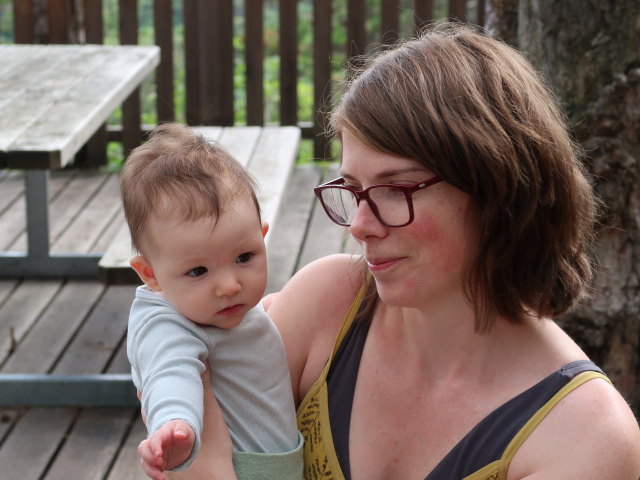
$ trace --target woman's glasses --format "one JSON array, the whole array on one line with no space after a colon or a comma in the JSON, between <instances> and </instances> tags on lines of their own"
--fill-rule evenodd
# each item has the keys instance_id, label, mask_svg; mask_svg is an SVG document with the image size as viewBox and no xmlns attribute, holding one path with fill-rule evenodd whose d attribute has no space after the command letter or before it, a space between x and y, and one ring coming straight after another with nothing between
<instances>
[{"instance_id":1,"label":"woman's glasses","mask_svg":"<svg viewBox=\"0 0 640 480\"><path fill-rule=\"evenodd\" d=\"M412 185L380 184L371 186L363 190L358 190L344 185L345 179L339 178L322 184L314 188L315 193L329 217L333 222L343 226L350 226L360 203L363 199L367 201L376 218L384 225L390 227L401 227L410 224L414 218L412 195L416 192L443 181L439 176L434 177Z\"/></svg>"}]
</instances>

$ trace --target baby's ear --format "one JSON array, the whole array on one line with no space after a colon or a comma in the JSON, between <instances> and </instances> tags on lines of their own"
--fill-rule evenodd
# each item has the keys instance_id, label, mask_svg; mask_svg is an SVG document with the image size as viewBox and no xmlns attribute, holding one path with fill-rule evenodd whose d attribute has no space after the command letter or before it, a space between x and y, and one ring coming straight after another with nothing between
<instances>
[{"instance_id":1,"label":"baby's ear","mask_svg":"<svg viewBox=\"0 0 640 480\"><path fill-rule=\"evenodd\" d=\"M268 223L263 221L264 222L261 222L262 229L262 233L263 237L265 237L269 229L269 225Z\"/></svg>"},{"instance_id":2,"label":"baby's ear","mask_svg":"<svg viewBox=\"0 0 640 480\"><path fill-rule=\"evenodd\" d=\"M151 290L156 291L161 291L160 287L154 273L153 269L150 264L145 257L141 255L137 255L130 258L129 262L131 267L134 269L140 278Z\"/></svg>"}]
</instances>

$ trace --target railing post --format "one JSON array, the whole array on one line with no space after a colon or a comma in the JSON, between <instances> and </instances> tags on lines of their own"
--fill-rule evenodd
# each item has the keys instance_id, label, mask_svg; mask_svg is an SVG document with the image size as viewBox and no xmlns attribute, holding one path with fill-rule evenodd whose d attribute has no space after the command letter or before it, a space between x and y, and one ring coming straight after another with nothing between
<instances>
[{"instance_id":1,"label":"railing post","mask_svg":"<svg viewBox=\"0 0 640 480\"><path fill-rule=\"evenodd\" d=\"M381 9L381 20L380 25L381 31L380 33L381 43L389 45L397 42L399 35L399 4L398 0L382 0Z\"/></svg>"},{"instance_id":2,"label":"railing post","mask_svg":"<svg viewBox=\"0 0 640 480\"><path fill-rule=\"evenodd\" d=\"M140 94L139 87L126 99L122 106L122 142L125 155L142 143ZM138 43L138 0L119 0L119 26L120 30L119 35L121 44L125 45L130 44L134 45Z\"/></svg>"},{"instance_id":3,"label":"railing post","mask_svg":"<svg viewBox=\"0 0 640 480\"><path fill-rule=\"evenodd\" d=\"M233 0L205 0L200 3L200 23L199 30L201 90L201 101L203 105L201 113L202 125L234 125L233 60Z\"/></svg>"},{"instance_id":4,"label":"railing post","mask_svg":"<svg viewBox=\"0 0 640 480\"><path fill-rule=\"evenodd\" d=\"M34 30L35 22L35 16L33 0L13 0L13 19L14 41L17 43L35 43L35 34Z\"/></svg>"},{"instance_id":5,"label":"railing post","mask_svg":"<svg viewBox=\"0 0 640 480\"><path fill-rule=\"evenodd\" d=\"M245 64L246 120L248 125L264 125L264 119L264 50L264 29L263 0L245 0L245 9L244 13L245 23Z\"/></svg>"},{"instance_id":6,"label":"railing post","mask_svg":"<svg viewBox=\"0 0 640 480\"><path fill-rule=\"evenodd\" d=\"M76 42L76 38L72 31L72 23L71 0L48 0L47 6L48 22L48 39L47 43L52 43L63 44Z\"/></svg>"},{"instance_id":7,"label":"railing post","mask_svg":"<svg viewBox=\"0 0 640 480\"><path fill-rule=\"evenodd\" d=\"M463 22L467 21L466 14L466 0L449 0L449 11L448 16L450 20Z\"/></svg>"},{"instance_id":8,"label":"railing post","mask_svg":"<svg viewBox=\"0 0 640 480\"><path fill-rule=\"evenodd\" d=\"M202 124L200 88L200 84L201 80L199 54L200 50L199 45L199 20L201 0L183 0L184 37L185 79L186 109L186 122L190 125L197 125Z\"/></svg>"},{"instance_id":9,"label":"railing post","mask_svg":"<svg viewBox=\"0 0 640 480\"><path fill-rule=\"evenodd\" d=\"M357 70L362 66L362 60L366 47L366 30L365 25L366 19L365 4L365 0L349 0L347 7L347 52L348 63L347 67L350 72Z\"/></svg>"},{"instance_id":10,"label":"railing post","mask_svg":"<svg viewBox=\"0 0 640 480\"><path fill-rule=\"evenodd\" d=\"M297 96L298 66L298 38L297 27L298 23L297 10L297 0L280 0L279 6L280 30L279 43L280 49L280 125L297 125L298 119L298 100Z\"/></svg>"},{"instance_id":11,"label":"railing post","mask_svg":"<svg viewBox=\"0 0 640 480\"><path fill-rule=\"evenodd\" d=\"M156 70L156 90L157 94L156 99L157 119L158 123L175 119L173 67L173 54L174 50L173 43L172 4L171 0L154 0L153 5L155 43L161 48L160 52L161 58L160 63Z\"/></svg>"},{"instance_id":12,"label":"railing post","mask_svg":"<svg viewBox=\"0 0 640 480\"><path fill-rule=\"evenodd\" d=\"M414 0L414 33L419 34L433 19L433 0Z\"/></svg>"},{"instance_id":13,"label":"railing post","mask_svg":"<svg viewBox=\"0 0 640 480\"><path fill-rule=\"evenodd\" d=\"M331 39L332 0L314 0L314 26L313 30L314 34L313 60L314 70L313 76L314 90L314 126L313 130L314 140L314 158L319 160L328 159L330 155L330 142L325 132L327 125L327 116L330 108L331 90L331 67L330 58L332 50Z\"/></svg>"}]
</instances>

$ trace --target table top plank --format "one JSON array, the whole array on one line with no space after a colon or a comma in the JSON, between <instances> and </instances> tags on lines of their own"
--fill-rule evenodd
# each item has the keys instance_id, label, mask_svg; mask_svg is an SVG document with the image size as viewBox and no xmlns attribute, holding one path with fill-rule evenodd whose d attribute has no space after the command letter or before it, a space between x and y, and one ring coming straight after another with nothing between
<instances>
[{"instance_id":1,"label":"table top plank","mask_svg":"<svg viewBox=\"0 0 640 480\"><path fill-rule=\"evenodd\" d=\"M3 154L0 166L15 168L58 169L70 163L75 154L109 116L159 63L159 49L155 46L47 45L39 46L3 45L0 49L0 64L12 59L13 50L22 51L31 65L19 62L26 86L17 85L11 88L8 84L5 88L14 92L11 97L0 102L0 119L12 118L14 125L5 131L0 124L0 150ZM3 81L10 85L18 80L18 76L12 74L0 76L0 87ZM53 64L45 62L41 66L38 62L43 51L49 53ZM64 71L55 68L55 61L65 62Z\"/></svg>"},{"instance_id":2,"label":"table top plank","mask_svg":"<svg viewBox=\"0 0 640 480\"><path fill-rule=\"evenodd\" d=\"M86 73L98 67L106 58L108 52L102 52L89 56L83 56L81 50L76 49L68 52L64 49L27 49L18 59L6 58L7 46L0 46L0 62L9 64L13 61L17 63L16 67L0 76L0 149L8 151L16 140L28 133L28 129L46 113L51 106L56 104L72 91ZM18 51L23 49L9 49Z\"/></svg>"}]
</instances>

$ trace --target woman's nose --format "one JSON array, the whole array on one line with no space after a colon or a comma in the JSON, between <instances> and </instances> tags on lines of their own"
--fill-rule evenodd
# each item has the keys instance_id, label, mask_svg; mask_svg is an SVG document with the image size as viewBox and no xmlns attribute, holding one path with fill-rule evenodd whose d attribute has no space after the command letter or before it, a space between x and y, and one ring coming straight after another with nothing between
<instances>
[{"instance_id":1,"label":"woman's nose","mask_svg":"<svg viewBox=\"0 0 640 480\"><path fill-rule=\"evenodd\" d=\"M371 208L368 201L363 199L358 205L354 216L351 221L351 226L349 227L351 235L358 240L362 240L369 236L383 236L386 231L386 227L378 219Z\"/></svg>"}]
</instances>

